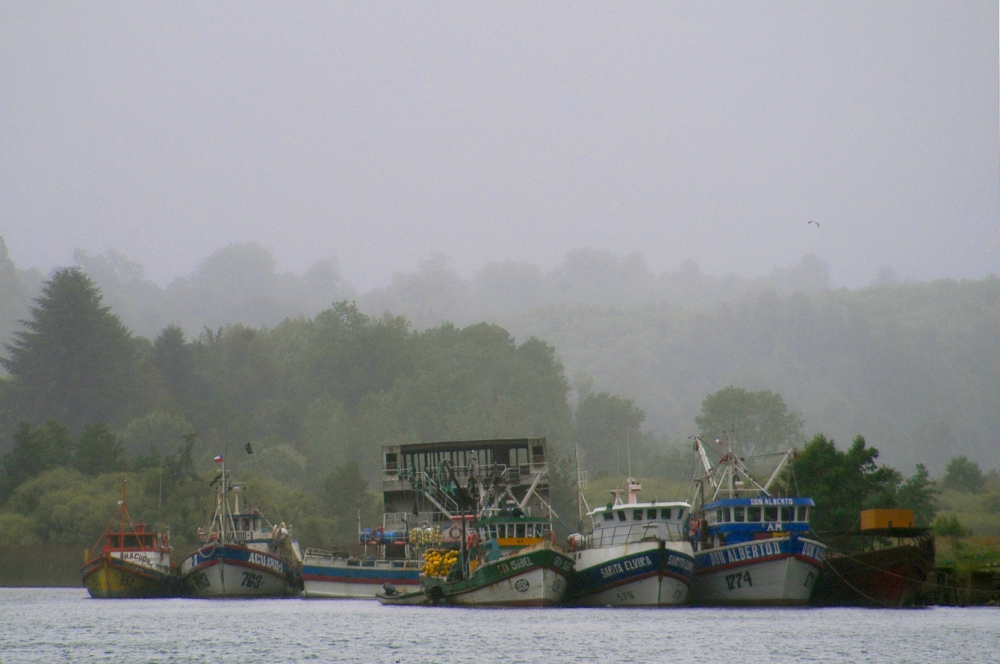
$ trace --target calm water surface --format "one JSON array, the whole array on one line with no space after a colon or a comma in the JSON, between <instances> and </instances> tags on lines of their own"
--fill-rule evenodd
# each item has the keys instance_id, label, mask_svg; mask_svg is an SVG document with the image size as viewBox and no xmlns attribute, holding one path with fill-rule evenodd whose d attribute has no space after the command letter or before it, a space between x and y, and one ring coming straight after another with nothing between
<instances>
[{"instance_id":1,"label":"calm water surface","mask_svg":"<svg viewBox=\"0 0 1000 664\"><path fill-rule=\"evenodd\" d=\"M829 609L706 609L626 610L596 609L500 610L423 607L384 607L373 601L303 600L91 600L84 589L0 589L0 662L180 661L185 662L286 662L321 661L409 663L500 662L703 662L707 664L741 662L1000 662L1000 608L933 608L918 610Z\"/></svg>"}]
</instances>

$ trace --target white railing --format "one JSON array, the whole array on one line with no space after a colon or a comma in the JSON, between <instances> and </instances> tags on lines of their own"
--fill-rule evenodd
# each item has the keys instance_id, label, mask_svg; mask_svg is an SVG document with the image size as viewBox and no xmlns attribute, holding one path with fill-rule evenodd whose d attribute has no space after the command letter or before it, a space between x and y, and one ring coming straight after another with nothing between
<instances>
[{"instance_id":1,"label":"white railing","mask_svg":"<svg viewBox=\"0 0 1000 664\"><path fill-rule=\"evenodd\" d=\"M586 540L587 546L593 548L619 545L646 540L659 539L667 541L682 541L684 537L683 526L678 523L655 522L640 524L626 524L610 526L597 527L591 535L587 536Z\"/></svg>"}]
</instances>

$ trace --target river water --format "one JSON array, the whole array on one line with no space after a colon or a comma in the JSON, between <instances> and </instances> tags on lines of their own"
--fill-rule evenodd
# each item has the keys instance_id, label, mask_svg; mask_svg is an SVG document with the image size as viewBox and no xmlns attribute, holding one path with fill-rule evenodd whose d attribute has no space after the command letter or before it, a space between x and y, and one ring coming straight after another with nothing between
<instances>
[{"instance_id":1,"label":"river water","mask_svg":"<svg viewBox=\"0 0 1000 664\"><path fill-rule=\"evenodd\" d=\"M92 600L83 589L36 589L0 588L0 662L300 662L307 661L412 663L499 662L706 662L920 662L995 662L1000 660L1000 608L854 609L465 609L441 607L385 607L371 600Z\"/></svg>"}]
</instances>

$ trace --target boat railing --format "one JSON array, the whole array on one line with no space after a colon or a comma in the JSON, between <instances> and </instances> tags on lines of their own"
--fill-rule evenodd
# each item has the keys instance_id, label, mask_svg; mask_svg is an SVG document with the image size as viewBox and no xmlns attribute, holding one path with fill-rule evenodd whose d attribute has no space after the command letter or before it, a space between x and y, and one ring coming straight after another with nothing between
<instances>
[{"instance_id":1,"label":"boat railing","mask_svg":"<svg viewBox=\"0 0 1000 664\"><path fill-rule=\"evenodd\" d=\"M683 525L677 523L652 522L641 524L628 524L596 528L587 538L587 546L595 548L611 546L654 539L662 539L668 541L682 541L684 537Z\"/></svg>"},{"instance_id":2,"label":"boat railing","mask_svg":"<svg viewBox=\"0 0 1000 664\"><path fill-rule=\"evenodd\" d=\"M509 484L517 484L531 479L538 473L547 473L547 464L544 460L530 463L510 465L500 463L483 465L473 464L465 466L452 466L449 473L444 467L429 469L420 469L401 467L396 464L387 464L383 470L383 482L408 482L412 484L424 481L428 478L439 484L445 484L451 481L451 472L457 480L465 483L471 475L486 483L493 483L497 481Z\"/></svg>"}]
</instances>

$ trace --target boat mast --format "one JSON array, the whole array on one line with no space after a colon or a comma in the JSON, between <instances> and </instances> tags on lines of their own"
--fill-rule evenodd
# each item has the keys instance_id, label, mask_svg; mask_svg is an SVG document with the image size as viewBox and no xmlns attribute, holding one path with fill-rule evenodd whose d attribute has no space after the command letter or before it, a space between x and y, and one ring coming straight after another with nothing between
<instances>
[{"instance_id":1,"label":"boat mast","mask_svg":"<svg viewBox=\"0 0 1000 664\"><path fill-rule=\"evenodd\" d=\"M220 527L220 543L224 546L226 542L226 517L228 510L227 490L226 463L226 448L224 448L224 453L222 463L221 497L222 505L221 504L220 518L221 522Z\"/></svg>"},{"instance_id":2,"label":"boat mast","mask_svg":"<svg viewBox=\"0 0 1000 664\"><path fill-rule=\"evenodd\" d=\"M580 468L578 443L574 443L576 463L577 483L578 524L578 532L582 534L583 530L582 520L583 516L582 499L582 492Z\"/></svg>"},{"instance_id":3,"label":"boat mast","mask_svg":"<svg viewBox=\"0 0 1000 664\"><path fill-rule=\"evenodd\" d=\"M126 491L126 484L127 480L123 478L122 485L122 497L120 514L121 512L121 525L119 538L120 550L120 554L123 560L125 529Z\"/></svg>"}]
</instances>

